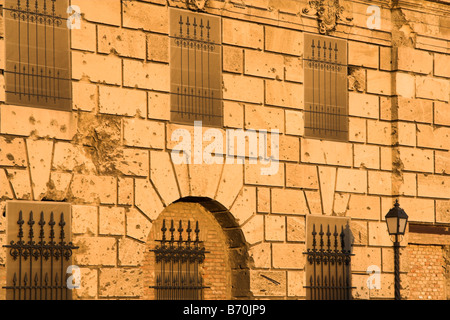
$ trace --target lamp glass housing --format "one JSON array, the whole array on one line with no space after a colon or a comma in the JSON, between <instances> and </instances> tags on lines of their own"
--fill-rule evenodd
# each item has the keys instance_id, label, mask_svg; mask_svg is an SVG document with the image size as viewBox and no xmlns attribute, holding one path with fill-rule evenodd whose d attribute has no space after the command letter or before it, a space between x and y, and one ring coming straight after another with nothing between
<instances>
[{"instance_id":1,"label":"lamp glass housing","mask_svg":"<svg viewBox=\"0 0 450 320\"><path fill-rule=\"evenodd\" d=\"M388 229L388 233L391 235L393 235L398 234L398 230L399 226L397 217L392 217L390 218L386 218L386 221Z\"/></svg>"},{"instance_id":2,"label":"lamp glass housing","mask_svg":"<svg viewBox=\"0 0 450 320\"><path fill-rule=\"evenodd\" d=\"M398 227L398 234L400 235L404 235L405 233L407 221L409 219L405 218L399 218Z\"/></svg>"},{"instance_id":3,"label":"lamp glass housing","mask_svg":"<svg viewBox=\"0 0 450 320\"><path fill-rule=\"evenodd\" d=\"M388 231L388 232L391 236L394 235L404 235L406 230L407 220L408 222L408 216L403 209L400 208L398 202L396 202L395 206L389 212L386 216L386 220Z\"/></svg>"}]
</instances>

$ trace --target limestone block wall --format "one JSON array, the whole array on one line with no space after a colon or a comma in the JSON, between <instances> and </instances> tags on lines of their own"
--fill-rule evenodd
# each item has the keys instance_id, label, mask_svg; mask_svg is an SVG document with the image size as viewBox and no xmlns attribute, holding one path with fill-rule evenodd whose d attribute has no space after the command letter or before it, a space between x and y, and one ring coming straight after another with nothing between
<instances>
[{"instance_id":1,"label":"limestone block wall","mask_svg":"<svg viewBox=\"0 0 450 320\"><path fill-rule=\"evenodd\" d=\"M394 298L393 250L383 218L397 198L414 223L449 225L450 221L450 53L449 49L450 31L449 5L413 0L390 8L388 1L342 1L349 20L340 21L331 35L348 40L349 86L349 142L341 142L313 139L304 136L303 73L303 36L305 32L318 33L317 19L301 13L309 1L209 1L205 12L222 17L223 85L224 127L218 129L225 135L225 129L280 130L279 171L273 176L261 176L262 164L254 165L247 158L244 164L174 164L170 155L177 142L171 139L174 130L184 129L194 134L193 126L175 124L170 122L169 6L186 8L183 1L143 0L72 0L82 11L81 30L71 30L73 102L72 113L2 104L0 108L0 212L4 212L5 200L66 201L73 204L72 230L78 249L73 262L82 268L82 289L75 291L78 299L144 298L146 284L142 268L153 223L164 209L179 199L190 196L215 199L230 211L243 233L247 244L251 296L255 298L305 299L305 220L308 215L350 216L354 241L352 267L355 299ZM408 233L402 243L402 276L405 298L414 297L408 282ZM381 290L367 289L367 268L374 265L381 269ZM381 8L381 29L368 29L367 6L374 4ZM0 215L1 223L0 239L4 244L6 228L4 216ZM5 273L5 249L0 249L0 272ZM5 100L4 90L0 99Z\"/></svg>"}]
</instances>

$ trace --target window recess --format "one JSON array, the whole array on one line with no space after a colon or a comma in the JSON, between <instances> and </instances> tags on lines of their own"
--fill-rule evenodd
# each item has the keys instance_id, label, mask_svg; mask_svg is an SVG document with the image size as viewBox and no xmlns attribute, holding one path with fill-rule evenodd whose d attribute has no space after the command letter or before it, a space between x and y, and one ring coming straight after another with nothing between
<instances>
[{"instance_id":1,"label":"window recess","mask_svg":"<svg viewBox=\"0 0 450 320\"><path fill-rule=\"evenodd\" d=\"M67 280L73 274L68 272L68 267L72 265L72 259L73 251L78 248L71 241L71 205L64 203L51 203L12 201L7 203L6 209L7 225L7 245L3 245L6 249L6 278L7 300L72 300L72 291L67 286Z\"/></svg>"},{"instance_id":2,"label":"window recess","mask_svg":"<svg viewBox=\"0 0 450 320\"><path fill-rule=\"evenodd\" d=\"M350 228L350 219L346 218L335 218L316 216L308 216L307 221L307 235L306 244L307 250L305 253L307 260L305 269L306 275L306 294L308 300L352 300L351 270L352 244L352 234Z\"/></svg>"},{"instance_id":3,"label":"window recess","mask_svg":"<svg viewBox=\"0 0 450 320\"><path fill-rule=\"evenodd\" d=\"M305 78L304 82L305 98L305 136L331 140L348 141L348 101L347 78L347 44L346 40L323 36L309 34L305 34L304 39L304 66Z\"/></svg>"},{"instance_id":4,"label":"window recess","mask_svg":"<svg viewBox=\"0 0 450 320\"><path fill-rule=\"evenodd\" d=\"M70 46L70 37L67 25L67 15L66 11L69 5L69 0L6 0L4 9L6 54L5 80L6 86L6 103L15 105L39 107L51 109L70 111L72 107L71 97Z\"/></svg>"},{"instance_id":5,"label":"window recess","mask_svg":"<svg viewBox=\"0 0 450 320\"><path fill-rule=\"evenodd\" d=\"M192 124L196 121L202 121L203 125L221 127L223 122L222 93L222 78L221 21L219 17L174 9L170 9L170 58L171 80L171 121L179 123Z\"/></svg>"}]
</instances>

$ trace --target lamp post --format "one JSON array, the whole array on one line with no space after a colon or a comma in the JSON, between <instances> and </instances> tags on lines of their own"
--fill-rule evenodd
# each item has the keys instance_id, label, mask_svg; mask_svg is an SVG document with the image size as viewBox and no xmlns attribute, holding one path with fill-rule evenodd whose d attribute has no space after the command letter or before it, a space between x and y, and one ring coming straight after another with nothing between
<instances>
[{"instance_id":1,"label":"lamp post","mask_svg":"<svg viewBox=\"0 0 450 320\"><path fill-rule=\"evenodd\" d=\"M389 234L391 236L395 236L394 245L394 263L395 285L395 300L401 300L400 289L400 258L399 260L400 253L399 251L400 247L399 236L404 236L408 219L408 216L403 209L401 209L397 199L394 207L389 211L385 217Z\"/></svg>"}]
</instances>

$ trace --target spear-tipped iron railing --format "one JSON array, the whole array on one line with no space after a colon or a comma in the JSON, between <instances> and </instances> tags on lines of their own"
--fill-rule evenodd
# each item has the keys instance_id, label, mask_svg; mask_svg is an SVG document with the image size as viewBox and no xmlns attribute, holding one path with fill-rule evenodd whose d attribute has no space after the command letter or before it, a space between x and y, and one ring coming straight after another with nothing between
<instances>
[{"instance_id":1,"label":"spear-tipped iron railing","mask_svg":"<svg viewBox=\"0 0 450 320\"><path fill-rule=\"evenodd\" d=\"M163 220L161 229L162 235L161 239L156 241L160 243L156 248L150 251L155 253L157 267L156 272L155 286L150 286L156 290L156 300L201 300L203 296L203 289L207 288L203 283L202 277L199 268L204 261L206 252L203 243L199 237L200 230L198 221L195 225L195 231L191 227L191 222L188 220L186 230L183 227L183 223L180 219L177 230L172 219L168 230L166 226L166 220ZM183 237L184 230L187 233L186 240ZM196 237L192 240L193 230ZM174 234L178 231L178 237Z\"/></svg>"},{"instance_id":2,"label":"spear-tipped iron railing","mask_svg":"<svg viewBox=\"0 0 450 320\"><path fill-rule=\"evenodd\" d=\"M8 278L6 288L8 292L8 298L15 300L66 300L71 299L71 293L69 288L67 288L67 276L66 270L70 263L73 251L78 248L71 242L67 242L67 238L64 230L66 223L64 219L64 213L61 213L58 225L54 218L53 212L50 213L50 219L48 223L44 220L44 212L41 212L37 225L32 211L29 212L28 221L25 222L23 212L20 210L17 221L18 229L17 238L4 247L9 248L9 254L12 258L11 264L6 267L13 269L13 276ZM59 239L57 239L55 233L59 230ZM36 226L38 229L38 237L35 236ZM45 227L47 223L49 227Z\"/></svg>"},{"instance_id":3,"label":"spear-tipped iron railing","mask_svg":"<svg viewBox=\"0 0 450 320\"><path fill-rule=\"evenodd\" d=\"M339 234L337 226L334 226L333 234L330 229L330 224L325 227L320 223L319 232L316 231L316 224L313 224L311 235L312 237L311 245L305 253L307 256L307 266L309 276L306 280L307 298L311 300L348 300L352 299L351 273L351 256L353 255L348 248L349 244L342 226Z\"/></svg>"}]
</instances>

